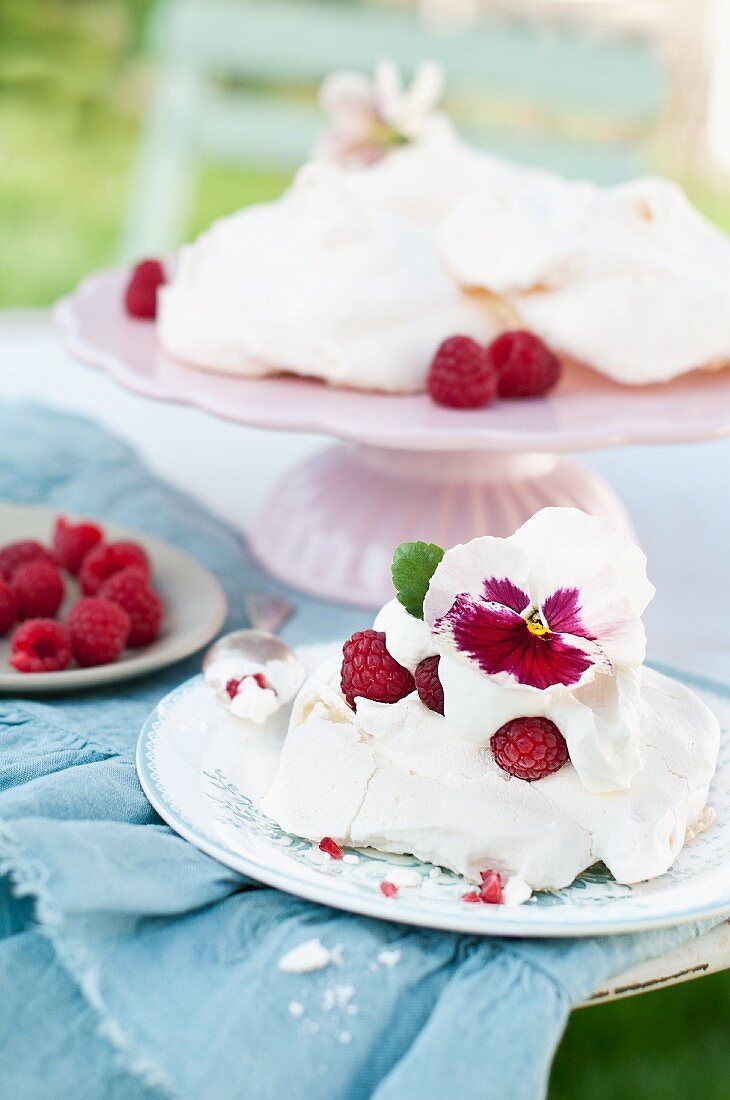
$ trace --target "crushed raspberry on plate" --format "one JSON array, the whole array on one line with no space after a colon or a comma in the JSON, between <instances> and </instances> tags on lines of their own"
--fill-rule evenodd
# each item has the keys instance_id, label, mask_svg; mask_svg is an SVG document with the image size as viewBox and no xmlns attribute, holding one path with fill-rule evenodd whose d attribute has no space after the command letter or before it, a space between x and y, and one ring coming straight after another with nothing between
<instances>
[{"instance_id":1,"label":"crushed raspberry on plate","mask_svg":"<svg viewBox=\"0 0 730 1100\"><path fill-rule=\"evenodd\" d=\"M336 842L331 837L324 837L319 843L318 848L323 852L327 854L334 860L340 860L343 856L342 850Z\"/></svg>"},{"instance_id":2,"label":"crushed raspberry on plate","mask_svg":"<svg viewBox=\"0 0 730 1100\"><path fill-rule=\"evenodd\" d=\"M395 898L398 893L398 886L395 884L384 879L379 885L379 888L384 897L389 898Z\"/></svg>"}]
</instances>

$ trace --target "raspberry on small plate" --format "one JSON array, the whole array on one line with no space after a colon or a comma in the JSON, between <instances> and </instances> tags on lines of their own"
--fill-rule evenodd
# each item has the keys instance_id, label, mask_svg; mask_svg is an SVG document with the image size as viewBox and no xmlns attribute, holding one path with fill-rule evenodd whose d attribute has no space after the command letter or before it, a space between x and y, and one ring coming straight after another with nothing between
<instances>
[{"instance_id":1,"label":"raspberry on small plate","mask_svg":"<svg viewBox=\"0 0 730 1100\"><path fill-rule=\"evenodd\" d=\"M75 691L125 680L159 669L203 648L218 633L226 614L226 597L218 581L204 566L178 548L153 537L89 515L69 516L60 510L0 503L0 694L30 695L68 690ZM83 579L95 589L92 599L83 591ZM111 618L124 621L125 630L115 629ZM91 603L92 613L82 611Z\"/></svg>"}]
</instances>

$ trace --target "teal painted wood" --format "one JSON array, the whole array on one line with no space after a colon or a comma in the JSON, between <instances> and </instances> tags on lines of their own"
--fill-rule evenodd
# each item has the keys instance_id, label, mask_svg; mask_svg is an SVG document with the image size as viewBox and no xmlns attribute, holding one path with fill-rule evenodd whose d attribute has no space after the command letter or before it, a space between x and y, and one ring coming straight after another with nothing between
<instances>
[{"instance_id":1,"label":"teal painted wood","mask_svg":"<svg viewBox=\"0 0 730 1100\"><path fill-rule=\"evenodd\" d=\"M481 103L533 105L545 117L567 111L590 119L600 116L640 134L660 112L665 94L665 77L656 58L641 40L619 42L579 32L575 27L540 27L517 21L490 21L466 33L435 34L408 12L355 4L293 0L162 0L153 12L148 35L149 51L159 70L139 152L132 195L120 251L124 260L171 249L184 234L194 183L194 165L202 159L293 167L304 159L323 123L314 101L314 87L330 70L345 67L368 72L384 56L393 57L407 75L426 57L442 64L454 106ZM607 183L641 171L642 155L638 142L606 145L596 125L596 140L570 141L552 132L548 121L528 128L464 128L465 137L526 163L541 164L572 176L585 175Z\"/></svg>"},{"instance_id":2,"label":"teal painted wood","mask_svg":"<svg viewBox=\"0 0 730 1100\"><path fill-rule=\"evenodd\" d=\"M408 12L355 4L291 0L167 0L158 8L151 35L156 54L168 63L193 64L213 75L223 73L279 82L316 81L333 69L342 67L369 70L382 56L393 56L407 73L428 56L444 65L450 90L534 97L547 106L606 110L634 118L651 117L662 105L665 83L659 62L640 39L622 41L583 32L573 26L537 26L521 21L490 20L465 32L437 34Z\"/></svg>"}]
</instances>

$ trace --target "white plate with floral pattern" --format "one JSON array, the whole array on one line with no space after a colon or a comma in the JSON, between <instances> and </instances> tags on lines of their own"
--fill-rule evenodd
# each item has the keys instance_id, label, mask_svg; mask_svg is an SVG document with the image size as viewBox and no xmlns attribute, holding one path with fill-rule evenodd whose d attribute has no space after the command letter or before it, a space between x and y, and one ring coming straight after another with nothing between
<instances>
[{"instance_id":1,"label":"white plate with floral pattern","mask_svg":"<svg viewBox=\"0 0 730 1100\"><path fill-rule=\"evenodd\" d=\"M373 917L463 933L534 937L608 935L672 925L730 912L730 691L719 685L693 685L719 717L723 730L722 747L709 802L717 812L717 822L683 849L671 870L660 878L631 887L617 884L601 864L584 873L568 889L535 895L523 906L474 905L461 902L461 895L472 887L461 877L410 857L388 855L372 850L347 850L343 860L332 861L310 842L284 832L258 809L259 801L271 784L286 730L286 708L262 727L234 719L201 678L195 677L171 693L153 710L142 731L137 748L137 769L143 789L157 812L177 833L220 862L266 884L319 903ZM322 647L312 647L299 653L310 669L322 657ZM400 884L396 897L386 898L379 889L384 880Z\"/></svg>"}]
</instances>

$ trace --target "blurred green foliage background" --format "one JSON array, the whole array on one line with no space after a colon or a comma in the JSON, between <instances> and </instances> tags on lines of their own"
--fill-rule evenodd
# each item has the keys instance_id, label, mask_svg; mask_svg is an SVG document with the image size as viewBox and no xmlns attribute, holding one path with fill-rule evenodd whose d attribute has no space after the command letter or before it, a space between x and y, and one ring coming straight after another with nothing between
<instances>
[{"instance_id":1,"label":"blurred green foliage background","mask_svg":"<svg viewBox=\"0 0 730 1100\"><path fill-rule=\"evenodd\" d=\"M47 305L75 284L81 276L113 260L128 193L139 124L144 111L150 75L141 50L144 19L151 0L0 0L0 257L0 306ZM201 230L215 215L279 194L289 180L285 174L252 167L246 170L201 165L201 180L190 232Z\"/></svg>"},{"instance_id":2,"label":"blurred green foliage background","mask_svg":"<svg viewBox=\"0 0 730 1100\"><path fill-rule=\"evenodd\" d=\"M47 305L86 273L113 260L130 183L130 171L151 77L141 49L144 21L151 0L0 0L0 306ZM574 1014L556 1059L549 1100L726 1100L730 1095L730 1052L727 1041L730 1016L730 976L726 974ZM197 232L215 216L250 202L276 196L288 182L285 174L259 168L237 169L204 166L190 232ZM713 216L730 227L730 203L696 184L692 196Z\"/></svg>"}]
</instances>

